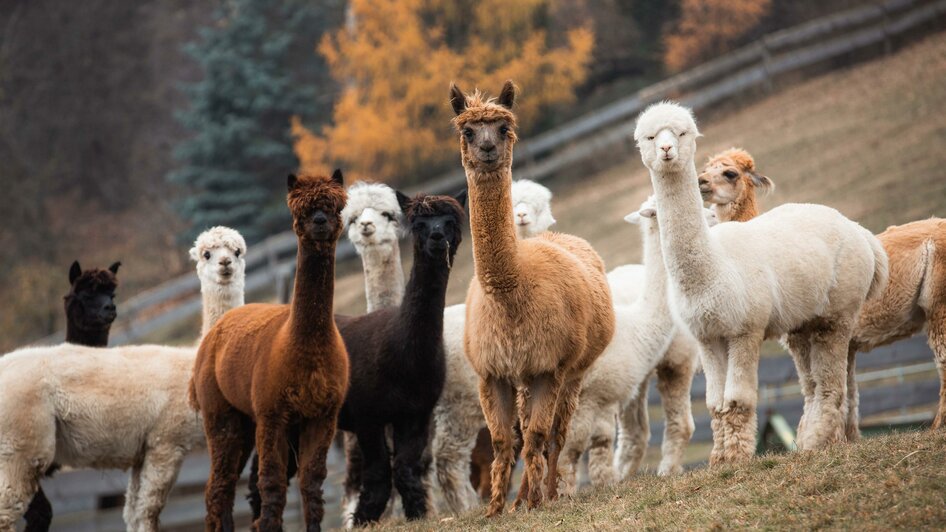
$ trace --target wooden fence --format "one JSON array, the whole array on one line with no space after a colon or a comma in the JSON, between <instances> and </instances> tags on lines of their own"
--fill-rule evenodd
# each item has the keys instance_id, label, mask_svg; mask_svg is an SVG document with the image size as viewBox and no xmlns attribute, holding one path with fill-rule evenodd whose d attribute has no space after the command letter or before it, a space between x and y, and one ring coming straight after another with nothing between
<instances>
[{"instance_id":1,"label":"wooden fence","mask_svg":"<svg viewBox=\"0 0 946 532\"><path fill-rule=\"evenodd\" d=\"M626 146L635 126L634 118L647 104L667 98L675 98L698 110L752 89L772 87L780 75L795 72L875 46L881 51L891 51L894 39L930 21L942 22L946 13L946 1L888 0L883 2L855 8L768 35L742 48L648 87L517 145L516 170L517 176L541 181L576 164L590 160L607 151ZM119 316L110 339L112 346L138 342L156 332L190 320L200 320L199 282L192 272L121 302ZM281 301L288 297L288 286L295 267L295 236L289 231L271 237L252 247L247 257L247 293L272 287ZM413 188L433 193L455 192L465 186L465 174L459 169ZM355 257L354 247L347 240L339 243L337 253L338 261ZM63 341L64 331L39 340L35 344L52 344Z\"/></svg>"}]
</instances>

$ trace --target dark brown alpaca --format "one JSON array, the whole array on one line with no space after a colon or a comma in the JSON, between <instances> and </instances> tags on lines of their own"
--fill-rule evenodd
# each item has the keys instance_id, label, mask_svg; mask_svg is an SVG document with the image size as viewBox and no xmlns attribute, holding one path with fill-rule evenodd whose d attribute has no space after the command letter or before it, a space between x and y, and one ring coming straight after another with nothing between
<instances>
[{"instance_id":1,"label":"dark brown alpaca","mask_svg":"<svg viewBox=\"0 0 946 532\"><path fill-rule=\"evenodd\" d=\"M336 421L348 387L348 355L333 318L335 247L342 228L340 213L347 199L339 169L330 177L289 175L287 200L298 241L297 268L291 305L252 304L230 311L207 333L198 350L190 391L192 404L202 412L211 460L211 475L206 488L207 530L234 530L232 514L236 482L255 444L260 459L259 488L262 500L262 515L253 523L256 530L281 530L286 496L290 433L302 443L293 452L299 463L301 491L307 530L319 530L324 511L322 484L326 475L326 456L335 433Z\"/></svg>"},{"instance_id":2,"label":"dark brown alpaca","mask_svg":"<svg viewBox=\"0 0 946 532\"><path fill-rule=\"evenodd\" d=\"M117 315L114 299L118 282L116 276L121 263L116 261L106 270L95 268L83 271L78 261L74 261L70 268L69 274L70 290L64 298L64 307L67 320L66 342L93 347L107 347L110 328ZM25 532L45 532L49 529L53 515L51 505L41 486L32 499L24 516L26 523ZM46 476L50 476L61 467L54 463L46 470Z\"/></svg>"}]
</instances>

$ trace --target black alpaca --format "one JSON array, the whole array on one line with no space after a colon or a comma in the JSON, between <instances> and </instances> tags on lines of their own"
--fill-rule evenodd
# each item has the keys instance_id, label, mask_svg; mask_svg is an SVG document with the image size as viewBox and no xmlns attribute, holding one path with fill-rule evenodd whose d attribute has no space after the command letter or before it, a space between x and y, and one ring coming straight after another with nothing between
<instances>
[{"instance_id":1,"label":"black alpaca","mask_svg":"<svg viewBox=\"0 0 946 532\"><path fill-rule=\"evenodd\" d=\"M116 275L121 263L116 261L106 270L96 268L83 271L78 261L73 261L69 273L70 290L64 298L64 306L67 319L66 342L93 347L107 347L110 328L117 315L114 300L117 283ZM25 532L45 532L49 530L53 515L51 505L41 486L32 499L24 517L26 521ZM46 477L51 476L60 466L54 463L46 470Z\"/></svg>"},{"instance_id":2,"label":"black alpaca","mask_svg":"<svg viewBox=\"0 0 946 532\"><path fill-rule=\"evenodd\" d=\"M413 237L414 261L402 304L358 317L335 316L350 358L350 388L338 420L338 428L355 433L358 439L362 463L360 496L354 519L356 526L379 520L386 506L394 484L401 496L406 518L415 519L426 516L428 503L422 479L425 468L423 455L428 442L432 413L442 391L445 378L445 359L442 335L445 297L451 267L462 237L466 192L456 197L419 195L412 200L398 192L398 198ZM254 456L249 499L255 515L258 510L258 494L255 483L256 465ZM393 430L393 460L385 436L385 428L389 424ZM289 475L295 472L294 460L290 459Z\"/></svg>"}]
</instances>

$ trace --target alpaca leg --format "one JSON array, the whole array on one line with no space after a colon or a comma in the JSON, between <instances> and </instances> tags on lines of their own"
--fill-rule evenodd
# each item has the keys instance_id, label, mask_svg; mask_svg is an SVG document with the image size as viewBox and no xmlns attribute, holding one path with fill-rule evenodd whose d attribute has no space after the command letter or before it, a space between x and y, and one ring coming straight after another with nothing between
<instances>
[{"instance_id":1,"label":"alpaca leg","mask_svg":"<svg viewBox=\"0 0 946 532\"><path fill-rule=\"evenodd\" d=\"M518 426L521 428L519 433L520 439L527 431L531 413L531 404L529 401L529 394L527 389L524 388L517 390L517 396L516 401L519 419ZM521 476L520 486L513 504L513 511L518 510L522 505L527 503L528 495L530 492L529 476L524 473ZM517 457L521 454L522 448L519 453L515 453Z\"/></svg>"},{"instance_id":2,"label":"alpaca leg","mask_svg":"<svg viewBox=\"0 0 946 532\"><path fill-rule=\"evenodd\" d=\"M480 501L484 502L488 501L490 496L490 466L493 460L492 443L489 434L489 429L483 426L477 434L475 443L471 452L470 469L470 483L478 498L478 500L472 503L476 506ZM513 454L518 456L518 451Z\"/></svg>"},{"instance_id":3,"label":"alpaca leg","mask_svg":"<svg viewBox=\"0 0 946 532\"><path fill-rule=\"evenodd\" d=\"M391 474L390 455L387 445L384 428L380 427L371 427L370 429L362 430L357 433L357 438L361 451L363 463L361 491L358 498L358 504L354 516L354 526L361 526L378 520L383 513L391 494L392 483Z\"/></svg>"},{"instance_id":4,"label":"alpaca leg","mask_svg":"<svg viewBox=\"0 0 946 532\"><path fill-rule=\"evenodd\" d=\"M601 486L613 484L615 480L614 461L614 444L616 429L616 421L618 408L615 403L600 409L594 416L592 434L590 443L588 465L590 481L593 486Z\"/></svg>"},{"instance_id":5,"label":"alpaca leg","mask_svg":"<svg viewBox=\"0 0 946 532\"><path fill-rule=\"evenodd\" d=\"M343 448L345 459L346 473L344 482L342 499L343 519L346 528L352 528L354 524L354 514L358 504L358 496L362 483L363 459L357 438L353 433L343 430L342 435Z\"/></svg>"},{"instance_id":6,"label":"alpaca leg","mask_svg":"<svg viewBox=\"0 0 946 532\"><path fill-rule=\"evenodd\" d=\"M472 416L464 416L462 412L455 411L454 405L438 404L433 415L437 421L434 430L435 434L432 445L437 480L449 510L454 513L462 513L476 505L479 497L470 483L471 454L476 443L482 417L478 404L476 404Z\"/></svg>"},{"instance_id":7,"label":"alpaca leg","mask_svg":"<svg viewBox=\"0 0 946 532\"><path fill-rule=\"evenodd\" d=\"M427 419L394 424L394 459L393 466L394 484L401 497L405 515L408 520L423 518L428 513L427 492L423 483L423 455L429 439L429 424Z\"/></svg>"},{"instance_id":8,"label":"alpaca leg","mask_svg":"<svg viewBox=\"0 0 946 532\"><path fill-rule=\"evenodd\" d=\"M155 447L149 447L140 471L140 483L134 512L137 523L137 530L143 532L157 532L159 528L159 516L167 500L168 495L176 479L185 456L184 450L176 445L160 445ZM240 465L239 470L243 469L244 461ZM249 456L247 451L244 456Z\"/></svg>"},{"instance_id":9,"label":"alpaca leg","mask_svg":"<svg viewBox=\"0 0 946 532\"><path fill-rule=\"evenodd\" d=\"M528 418L528 425L523 427L524 439L523 453L524 465L524 470L523 474L528 476L527 482L529 490L527 501L527 507L532 510L540 505L543 499L542 482L544 477L545 459L544 452L553 428L555 416L557 394L562 391L562 380L560 375L547 374L536 377L529 383L526 409L529 413ZM552 458L551 451L549 457L550 462ZM558 460L558 452L554 459Z\"/></svg>"},{"instance_id":10,"label":"alpaca leg","mask_svg":"<svg viewBox=\"0 0 946 532\"><path fill-rule=\"evenodd\" d=\"M335 416L321 420L308 420L301 428L298 459L299 479L300 490L302 498L306 530L310 532L321 530L321 522L324 516L324 502L322 486L327 474L327 455L335 434Z\"/></svg>"},{"instance_id":11,"label":"alpaca leg","mask_svg":"<svg viewBox=\"0 0 946 532\"><path fill-rule=\"evenodd\" d=\"M618 448L616 460L616 465L619 479L624 480L638 471L646 450L650 437L649 416L647 408L648 398L648 384L649 378L645 378L639 385L636 395L620 412L619 421Z\"/></svg>"},{"instance_id":12,"label":"alpaca leg","mask_svg":"<svg viewBox=\"0 0 946 532\"><path fill-rule=\"evenodd\" d=\"M49 530L53 515L51 504L40 486L38 490L31 500L24 517L26 521L25 532L45 532Z\"/></svg>"},{"instance_id":13,"label":"alpaca leg","mask_svg":"<svg viewBox=\"0 0 946 532\"><path fill-rule=\"evenodd\" d=\"M486 516L490 517L499 514L503 510L510 485L512 469L515 463L515 456L513 450L513 425L515 421L515 393L513 385L507 381L490 377L479 381L480 400L489 430L492 442L494 458L491 468L491 497Z\"/></svg>"},{"instance_id":14,"label":"alpaca leg","mask_svg":"<svg viewBox=\"0 0 946 532\"><path fill-rule=\"evenodd\" d=\"M242 452L253 440L253 430L252 421L246 416L227 405L218 405L213 409L204 408L204 424L211 464L211 470L206 489L207 514L205 520L205 529L217 531L233 531L234 526L232 513L236 487L245 459L242 459ZM204 400L201 405L207 404Z\"/></svg>"},{"instance_id":15,"label":"alpaca leg","mask_svg":"<svg viewBox=\"0 0 946 532\"><path fill-rule=\"evenodd\" d=\"M935 431L946 424L946 309L941 302L940 305L933 308L928 320L928 341L932 351L934 352L935 360L941 381L941 385L938 409L932 427ZM942 302L946 297L938 299Z\"/></svg>"},{"instance_id":16,"label":"alpaca leg","mask_svg":"<svg viewBox=\"0 0 946 532\"><path fill-rule=\"evenodd\" d=\"M260 463L258 484L261 500L261 516L255 523L253 529L263 531L282 529L282 517L286 502L288 457L289 453L288 427L281 412L272 412L259 417L256 429L256 445Z\"/></svg>"},{"instance_id":17,"label":"alpaca leg","mask_svg":"<svg viewBox=\"0 0 946 532\"><path fill-rule=\"evenodd\" d=\"M754 454L756 443L757 422L758 374L759 352L763 338L762 334L753 333L729 339L729 361L724 396L724 409L722 419L726 438L724 460L728 462L738 462L749 458Z\"/></svg>"},{"instance_id":18,"label":"alpaca leg","mask_svg":"<svg viewBox=\"0 0 946 532\"><path fill-rule=\"evenodd\" d=\"M805 433L799 435L799 440L804 443L799 447L810 450L817 450L844 440L845 417L844 413L847 397L847 358L850 335L850 329L845 325L839 324L827 331L815 333L812 338L812 350L811 363L812 375L816 383L813 411L813 419L809 418Z\"/></svg>"},{"instance_id":19,"label":"alpaca leg","mask_svg":"<svg viewBox=\"0 0 946 532\"><path fill-rule=\"evenodd\" d=\"M859 421L859 396L856 378L856 351L853 347L849 347L847 363L847 407L845 429L845 434L847 441L852 442L856 441L860 439Z\"/></svg>"},{"instance_id":20,"label":"alpaca leg","mask_svg":"<svg viewBox=\"0 0 946 532\"><path fill-rule=\"evenodd\" d=\"M126 490L123 511L123 519L128 530L137 530L139 527L137 512L138 499L140 491L141 479L141 463L131 469L129 476L129 481Z\"/></svg>"},{"instance_id":21,"label":"alpaca leg","mask_svg":"<svg viewBox=\"0 0 946 532\"><path fill-rule=\"evenodd\" d=\"M662 446L662 457L657 474L663 476L683 473L683 455L695 428L690 399L691 388L694 371L693 358L688 358L682 363L663 363L657 367L657 387L661 397L665 420L664 436Z\"/></svg>"},{"instance_id":22,"label":"alpaca leg","mask_svg":"<svg viewBox=\"0 0 946 532\"><path fill-rule=\"evenodd\" d=\"M728 347L725 341L720 340L703 344L701 350L702 364L706 380L706 404L711 417L711 425L713 437L713 445L710 456L709 463L711 467L725 462L726 447L727 443L725 425L723 420L724 404L724 397L728 367Z\"/></svg>"},{"instance_id":23,"label":"alpaca leg","mask_svg":"<svg viewBox=\"0 0 946 532\"><path fill-rule=\"evenodd\" d=\"M560 471L559 488L561 492L570 495L577 494L577 478L580 459L585 450L589 448L591 442L595 419L599 405L590 398L584 397L572 418L571 428L568 439L560 456L558 467Z\"/></svg>"},{"instance_id":24,"label":"alpaca leg","mask_svg":"<svg viewBox=\"0 0 946 532\"><path fill-rule=\"evenodd\" d=\"M548 472L546 478L546 493L550 500L556 500L558 496L558 465L560 454L566 443L572 417L578 405L581 390L582 376L578 374L577 378L566 381L560 389L556 401L556 409L551 428L551 438L548 443Z\"/></svg>"},{"instance_id":25,"label":"alpaca leg","mask_svg":"<svg viewBox=\"0 0 946 532\"><path fill-rule=\"evenodd\" d=\"M815 383L811 369L811 343L808 333L792 333L785 336L782 343L789 351L793 358L798 376L804 400L803 412L797 428L796 437L798 449L802 449L801 435L805 432L809 415L813 408L815 397Z\"/></svg>"},{"instance_id":26,"label":"alpaca leg","mask_svg":"<svg viewBox=\"0 0 946 532\"><path fill-rule=\"evenodd\" d=\"M14 532L16 528L16 523L25 513L29 503L39 488L39 482L40 472L26 460L21 457L15 456L11 457L5 456L3 461L0 461L0 532Z\"/></svg>"}]
</instances>

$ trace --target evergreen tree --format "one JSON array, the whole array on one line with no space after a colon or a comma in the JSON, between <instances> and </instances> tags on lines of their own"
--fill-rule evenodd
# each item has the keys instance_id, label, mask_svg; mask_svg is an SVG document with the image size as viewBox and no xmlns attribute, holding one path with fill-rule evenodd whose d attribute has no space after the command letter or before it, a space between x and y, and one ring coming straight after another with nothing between
<instances>
[{"instance_id":1,"label":"evergreen tree","mask_svg":"<svg viewBox=\"0 0 946 532\"><path fill-rule=\"evenodd\" d=\"M224 0L215 15L214 25L200 29L199 39L187 45L184 50L202 67L202 80L183 86L190 101L189 109L178 114L178 118L193 135L181 141L174 151L182 166L169 175L170 181L186 186L187 194L178 204L179 212L192 226L186 240L210 226L221 224L240 230L248 241L255 241L271 233L285 228L289 218L283 203L285 174L299 166L291 150L290 119L294 114L309 115L318 113L316 91L325 86L325 64L311 51L327 25L340 17L326 15L338 6L328 1L317 8L300 0L277 2L262 0Z\"/></svg>"}]
</instances>

